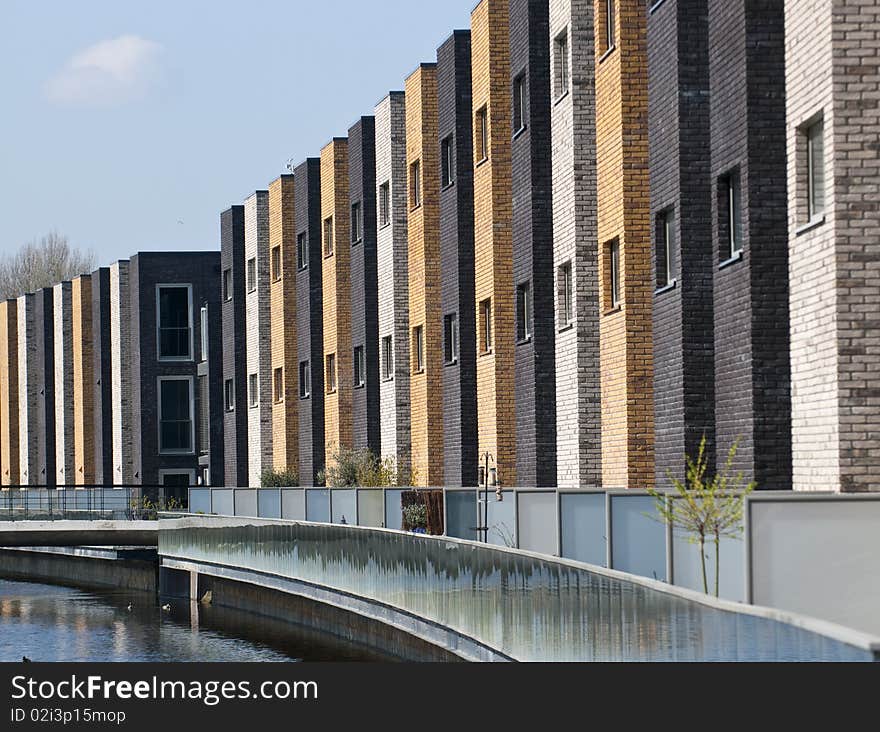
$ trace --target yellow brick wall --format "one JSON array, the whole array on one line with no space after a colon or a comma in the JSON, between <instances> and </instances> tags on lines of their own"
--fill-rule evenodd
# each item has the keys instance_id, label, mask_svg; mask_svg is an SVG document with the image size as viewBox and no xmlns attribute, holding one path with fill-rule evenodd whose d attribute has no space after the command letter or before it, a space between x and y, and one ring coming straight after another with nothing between
<instances>
[{"instance_id":1,"label":"yellow brick wall","mask_svg":"<svg viewBox=\"0 0 880 732\"><path fill-rule=\"evenodd\" d=\"M596 84L599 266L602 279L600 332L603 486L641 488L654 485L653 364L651 320L652 296L648 162L646 24L643 0L620 0L616 4L616 48L603 57L599 40L604 32L601 13L602 0L596 0ZM611 313L609 242L619 240L621 285L619 310Z\"/></svg>"},{"instance_id":2,"label":"yellow brick wall","mask_svg":"<svg viewBox=\"0 0 880 732\"><path fill-rule=\"evenodd\" d=\"M424 334L424 369L417 374L414 345L411 341L411 437L414 480L419 485L434 486L443 485L442 339L441 288L439 230L439 171L437 81L436 66L421 65L406 81L407 192L412 190L412 163L419 160L421 171L421 205L414 209L409 202L408 235L408 261L410 334L416 326L422 326Z\"/></svg>"},{"instance_id":3,"label":"yellow brick wall","mask_svg":"<svg viewBox=\"0 0 880 732\"><path fill-rule=\"evenodd\" d=\"M0 486L18 485L21 481L19 474L19 457L18 364L17 341L17 302L13 300L0 301Z\"/></svg>"},{"instance_id":4,"label":"yellow brick wall","mask_svg":"<svg viewBox=\"0 0 880 732\"><path fill-rule=\"evenodd\" d=\"M296 316L296 250L294 176L284 174L269 185L269 265L271 366L272 392L273 467L277 470L298 470L298 401L299 397ZM274 375L277 368L283 369L283 401L275 401ZM273 250L281 246L281 279L276 281L272 270Z\"/></svg>"},{"instance_id":5,"label":"yellow brick wall","mask_svg":"<svg viewBox=\"0 0 880 732\"><path fill-rule=\"evenodd\" d=\"M478 161L477 128L474 124L474 147L475 287L478 330L480 302L492 298L493 352L481 354L478 341L477 372L477 412L480 461L484 452L491 453L497 464L499 480L506 485L515 485L514 332L514 309L512 264L511 115L508 4L505 0L482 0L472 13L472 87L474 116L485 105L487 109L489 150L488 161Z\"/></svg>"},{"instance_id":6,"label":"yellow brick wall","mask_svg":"<svg viewBox=\"0 0 880 732\"><path fill-rule=\"evenodd\" d=\"M72 334L73 352L74 468L74 484L79 485L93 485L95 481L94 456L94 386L93 359L92 306L92 284L90 275L83 275L72 280Z\"/></svg>"},{"instance_id":7,"label":"yellow brick wall","mask_svg":"<svg viewBox=\"0 0 880 732\"><path fill-rule=\"evenodd\" d=\"M327 385L325 376L325 458L329 468L339 448L352 448L352 370L350 272L350 222L347 139L335 139L321 150L321 195L323 319L324 358L321 363L313 364L312 368L320 368L326 375L326 355L336 353L336 368L337 390L332 393L326 393ZM329 216L333 217L334 255L324 258L324 223Z\"/></svg>"}]
</instances>

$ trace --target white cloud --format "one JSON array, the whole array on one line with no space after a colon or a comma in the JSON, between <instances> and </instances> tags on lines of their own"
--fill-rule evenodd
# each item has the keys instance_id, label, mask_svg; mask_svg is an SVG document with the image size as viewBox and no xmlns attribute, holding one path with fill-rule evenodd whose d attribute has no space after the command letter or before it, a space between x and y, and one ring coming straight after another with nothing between
<instances>
[{"instance_id":1,"label":"white cloud","mask_svg":"<svg viewBox=\"0 0 880 732\"><path fill-rule=\"evenodd\" d=\"M125 35L117 38L99 42L74 55L56 75L47 82L44 92L50 101L61 104L88 105L113 105L142 97L156 80L160 70L161 44L132 35Z\"/></svg>"}]
</instances>

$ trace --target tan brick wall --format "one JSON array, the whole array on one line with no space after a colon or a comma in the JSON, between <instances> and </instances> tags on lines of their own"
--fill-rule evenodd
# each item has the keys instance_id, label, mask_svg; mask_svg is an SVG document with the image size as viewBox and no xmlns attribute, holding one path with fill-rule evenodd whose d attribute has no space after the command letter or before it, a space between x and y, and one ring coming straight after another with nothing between
<instances>
[{"instance_id":1,"label":"tan brick wall","mask_svg":"<svg viewBox=\"0 0 880 732\"><path fill-rule=\"evenodd\" d=\"M602 436L602 478L604 487L641 488L654 485L653 361L651 319L652 297L648 163L646 24L643 0L621 0L616 3L616 46L603 57L602 50L604 1L598 0L595 5L596 44L597 187L600 288L600 336ZM618 239L620 246L620 308L611 313L609 243Z\"/></svg>"},{"instance_id":2,"label":"tan brick wall","mask_svg":"<svg viewBox=\"0 0 880 732\"><path fill-rule=\"evenodd\" d=\"M484 106L487 112L488 160L479 161L478 124L474 124L474 152L475 288L478 331L480 322L480 302L492 298L493 350L489 353L481 353L478 332L477 357L477 411L479 456L488 451L495 458L499 481L506 485L515 485L514 331L513 273L512 269L511 110L508 3L502 0L482 0L471 15L473 112L475 117Z\"/></svg>"},{"instance_id":3,"label":"tan brick wall","mask_svg":"<svg viewBox=\"0 0 880 732\"><path fill-rule=\"evenodd\" d=\"M299 448L298 443L299 426L298 422L299 404L296 315L296 247L294 177L286 174L269 185L269 219L270 323L272 398L273 467L277 470L292 469L298 471ZM274 390L275 370L282 368L283 380L283 399L277 402ZM273 266L273 249L281 247L281 279L276 281Z\"/></svg>"},{"instance_id":4,"label":"tan brick wall","mask_svg":"<svg viewBox=\"0 0 880 732\"><path fill-rule=\"evenodd\" d=\"M339 448L352 448L352 390L353 386L351 332L350 273L350 224L347 139L333 139L321 152L321 198L323 313L324 352L322 362L312 366L325 371L325 457L328 467ZM326 372L326 355L336 353L336 391L327 393ZM325 220L333 216L334 254L324 258L324 244Z\"/></svg>"},{"instance_id":5,"label":"tan brick wall","mask_svg":"<svg viewBox=\"0 0 880 732\"><path fill-rule=\"evenodd\" d=\"M0 301L0 485L17 485L21 482L19 473L20 453L18 441L19 433L17 327L17 302L14 300Z\"/></svg>"},{"instance_id":6,"label":"tan brick wall","mask_svg":"<svg viewBox=\"0 0 880 732\"><path fill-rule=\"evenodd\" d=\"M92 284L90 275L83 275L72 280L72 324L74 397L73 401L74 419L74 484L79 485L93 485L95 481L94 456L94 393L92 311Z\"/></svg>"},{"instance_id":7,"label":"tan brick wall","mask_svg":"<svg viewBox=\"0 0 880 732\"><path fill-rule=\"evenodd\" d=\"M437 77L435 65L421 65L406 81L406 113L408 220L408 250L410 339L414 328L422 326L424 334L424 369L417 373L414 343L410 343L412 465L416 484L434 486L443 485L442 330L439 232L439 191L440 183L438 137ZM419 160L420 170L421 205L414 209L412 205L412 163Z\"/></svg>"}]
</instances>

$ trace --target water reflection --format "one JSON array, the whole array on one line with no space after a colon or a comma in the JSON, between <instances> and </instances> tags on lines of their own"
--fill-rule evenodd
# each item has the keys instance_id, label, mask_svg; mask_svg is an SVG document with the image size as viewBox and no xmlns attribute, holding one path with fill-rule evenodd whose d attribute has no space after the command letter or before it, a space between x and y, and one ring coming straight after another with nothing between
<instances>
[{"instance_id":1,"label":"water reflection","mask_svg":"<svg viewBox=\"0 0 880 732\"><path fill-rule=\"evenodd\" d=\"M0 579L0 662L20 661L23 655L34 661L126 661L149 662L176 661L220 661L373 660L375 655L329 636L318 634L298 626L223 608L202 605L194 616L187 605L172 606L171 612L161 612L155 595L127 591L95 592L66 587Z\"/></svg>"}]
</instances>

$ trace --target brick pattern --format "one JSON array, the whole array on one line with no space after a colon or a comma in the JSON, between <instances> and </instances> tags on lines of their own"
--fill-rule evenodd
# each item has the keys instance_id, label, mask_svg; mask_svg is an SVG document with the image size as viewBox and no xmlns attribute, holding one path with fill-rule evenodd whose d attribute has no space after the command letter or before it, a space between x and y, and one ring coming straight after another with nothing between
<instances>
[{"instance_id":1,"label":"brick pattern","mask_svg":"<svg viewBox=\"0 0 880 732\"><path fill-rule=\"evenodd\" d=\"M423 64L406 79L407 190L409 194L408 249L410 340L410 372L412 460L413 481L417 485L438 486L443 484L443 425L442 402L443 336L442 330L439 231L439 157L438 136L437 73L435 64ZM420 327L423 334L421 353L423 361L420 368L412 334ZM418 186L420 201L413 200L413 187ZM414 164L419 167L418 178L414 177Z\"/></svg>"},{"instance_id":2,"label":"brick pattern","mask_svg":"<svg viewBox=\"0 0 880 732\"><path fill-rule=\"evenodd\" d=\"M550 43L568 31L569 92L560 98L552 86L551 121L553 220L553 265L557 275L554 304L557 330L555 339L557 480L560 487L600 487L602 483L601 443L601 410L599 326L599 285L596 195L596 116L593 0L550 0ZM571 308L574 323L568 328L559 317L563 284L557 276L564 264L571 266L573 302ZM551 51L551 80L561 73L555 53Z\"/></svg>"},{"instance_id":3,"label":"brick pattern","mask_svg":"<svg viewBox=\"0 0 880 732\"><path fill-rule=\"evenodd\" d=\"M245 327L247 380L243 389L237 393L237 407L247 407L248 441L248 486L259 487L262 471L272 467L272 381L270 351L266 346L270 341L269 326L269 266L268 243L269 230L268 207L268 191L257 191L244 202L245 235L244 252L246 273L248 260L256 259L256 275L255 290L245 292ZM253 373L257 375L257 393L256 404L252 405L249 389L250 377Z\"/></svg>"},{"instance_id":4,"label":"brick pattern","mask_svg":"<svg viewBox=\"0 0 880 732\"><path fill-rule=\"evenodd\" d=\"M444 481L448 486L477 484L476 358L474 243L472 106L471 91L471 37L469 31L455 31L441 46L437 52L438 140L453 138L453 185L440 189L439 209L440 229L441 315L456 314L458 326L458 359L456 363L445 363L442 372Z\"/></svg>"},{"instance_id":5,"label":"brick pattern","mask_svg":"<svg viewBox=\"0 0 880 732\"><path fill-rule=\"evenodd\" d=\"M685 476L685 455L695 456L702 438L706 435L710 463L714 463L714 357L712 284L715 261L711 250L711 180L710 175L708 17L706 0L670 0L648 15L647 41L648 47L652 263L652 284L657 288L657 273L666 262L658 262L658 235L661 215L670 215L675 283L654 293L653 330L655 372L654 376L656 483L668 488L670 475L682 481Z\"/></svg>"},{"instance_id":6,"label":"brick pattern","mask_svg":"<svg viewBox=\"0 0 880 732\"><path fill-rule=\"evenodd\" d=\"M295 202L295 220L297 236L304 236L308 244L308 257L305 268L297 270L296 279L297 305L296 309L298 361L310 363L310 392L307 398L299 399L299 476L301 485L314 486L316 474L324 468L324 386L321 362L323 347L323 303L321 229L321 161L313 157L298 165L294 172Z\"/></svg>"},{"instance_id":7,"label":"brick pattern","mask_svg":"<svg viewBox=\"0 0 880 732\"><path fill-rule=\"evenodd\" d=\"M95 484L94 463L94 396L92 338L92 284L90 275L81 275L73 280L71 289L72 301L73 378L74 448L74 472L73 483L77 485L91 485Z\"/></svg>"},{"instance_id":8,"label":"brick pattern","mask_svg":"<svg viewBox=\"0 0 880 732\"><path fill-rule=\"evenodd\" d=\"M38 416L40 397L40 374L37 356L42 345L37 340L36 300L38 295L31 293L20 296L17 300L18 405L19 445L19 462L20 484L25 485L39 485L39 455Z\"/></svg>"},{"instance_id":9,"label":"brick pattern","mask_svg":"<svg viewBox=\"0 0 880 732\"><path fill-rule=\"evenodd\" d=\"M18 374L19 374L17 301L12 299L0 302L0 361L4 366L0 371L0 485L7 486L20 484L19 416L19 397Z\"/></svg>"},{"instance_id":10,"label":"brick pattern","mask_svg":"<svg viewBox=\"0 0 880 732\"><path fill-rule=\"evenodd\" d=\"M789 361L788 252L785 131L784 6L782 0L760 3L733 4L709 0L709 33L712 212L714 266L715 409L717 460L724 460L731 444L739 438L739 448L734 466L764 489L788 489L791 485L790 373ZM737 169L741 194L742 258L726 267L719 266L728 256L720 222L726 220L719 200L718 179Z\"/></svg>"},{"instance_id":11,"label":"brick pattern","mask_svg":"<svg viewBox=\"0 0 880 732\"><path fill-rule=\"evenodd\" d=\"M325 384L325 461L328 465L339 449L349 449L353 446L351 413L352 394L351 300L349 287L350 277L350 223L348 169L348 141L344 138L336 138L324 147L321 153L321 191L323 318L323 357L319 368L326 369L326 356L335 354L336 390L328 391ZM323 255L323 235L327 220L332 218L333 253L328 257Z\"/></svg>"},{"instance_id":12,"label":"brick pattern","mask_svg":"<svg viewBox=\"0 0 880 732\"><path fill-rule=\"evenodd\" d=\"M91 376L94 393L93 418L93 449L94 483L100 485L112 485L113 467L112 454L112 398L110 312L110 268L102 267L91 274L92 302L92 355Z\"/></svg>"},{"instance_id":13,"label":"brick pattern","mask_svg":"<svg viewBox=\"0 0 880 732\"><path fill-rule=\"evenodd\" d=\"M36 435L37 470L34 485L54 486L56 477L55 462L55 417L54 412L55 396L54 373L54 307L53 288L47 287L35 293L34 321L35 363L33 386L39 396L35 412L34 431Z\"/></svg>"},{"instance_id":14,"label":"brick pattern","mask_svg":"<svg viewBox=\"0 0 880 732\"><path fill-rule=\"evenodd\" d=\"M603 53L602 2L596 2L595 25L596 43L597 191L600 291L600 333L603 485L607 487L642 488L654 485L654 439L653 364L651 318L652 305L648 167L646 22L645 3L641 0L621 0L615 4L615 45ZM620 297L618 309L611 306L611 242L619 244Z\"/></svg>"},{"instance_id":15,"label":"brick pattern","mask_svg":"<svg viewBox=\"0 0 880 732\"><path fill-rule=\"evenodd\" d=\"M513 269L514 286L529 285L531 304L531 337L517 341L515 349L516 473L520 485L556 486L557 482L556 467L556 399L553 240L552 157L550 114L550 57L549 4L547 0L511 0L509 29L511 85L521 78L523 85L523 129L513 131L511 158Z\"/></svg>"},{"instance_id":16,"label":"brick pattern","mask_svg":"<svg viewBox=\"0 0 880 732\"><path fill-rule=\"evenodd\" d=\"M55 424L56 482L59 486L74 485L75 477L74 459L73 360L72 319L72 285L70 280L54 285L54 324Z\"/></svg>"},{"instance_id":17,"label":"brick pattern","mask_svg":"<svg viewBox=\"0 0 880 732\"><path fill-rule=\"evenodd\" d=\"M376 171L378 333L380 348L380 439L382 456L395 459L399 470L405 473L411 469L410 385L408 269L408 230L406 147L406 100L403 92L392 92L375 107ZM393 372L391 379L385 379L382 363L381 343L384 337L392 337ZM389 187L390 210L389 223L383 226L379 211L381 186L387 183Z\"/></svg>"},{"instance_id":18,"label":"brick pattern","mask_svg":"<svg viewBox=\"0 0 880 732\"><path fill-rule=\"evenodd\" d=\"M120 260L110 266L110 321L112 441L112 485L129 485L133 482L132 439L132 413L131 409L132 387L130 370L125 366L131 362L131 300L129 260Z\"/></svg>"},{"instance_id":19,"label":"brick pattern","mask_svg":"<svg viewBox=\"0 0 880 732\"><path fill-rule=\"evenodd\" d=\"M508 3L501 0L482 0L471 15L473 109L475 116L485 107L487 122L488 159L480 160L477 124L474 125L474 234L476 323L480 322L479 312L480 302L491 300L492 351L477 354L478 457L488 452L494 460L498 479L503 485L516 485L514 378L514 312L511 221L512 217L511 164L511 108L508 11Z\"/></svg>"},{"instance_id":20,"label":"brick pattern","mask_svg":"<svg viewBox=\"0 0 880 732\"><path fill-rule=\"evenodd\" d=\"M269 224L268 253L270 264L269 290L270 310L270 332L272 388L272 439L273 467L278 470L290 469L298 471L299 455L299 406L298 363L297 352L296 271L295 188L293 175L283 175L269 185L268 208ZM273 249L280 247L280 277L277 281L272 270ZM283 391L279 400L274 392L275 371L282 369Z\"/></svg>"},{"instance_id":21,"label":"brick pattern","mask_svg":"<svg viewBox=\"0 0 880 732\"><path fill-rule=\"evenodd\" d=\"M355 448L368 448L376 455L380 455L379 378L378 294L376 211L376 132L375 117L361 117L348 131L349 169L349 206L359 205L361 213L361 239L351 243L350 278L352 348L362 347L364 351L365 379L364 386L352 388L352 404L353 444Z\"/></svg>"}]
</instances>

